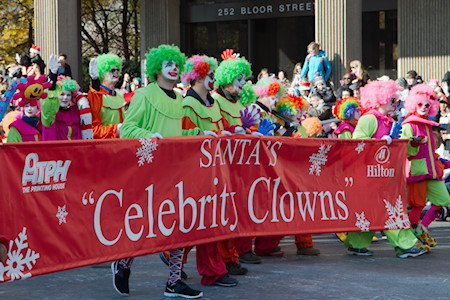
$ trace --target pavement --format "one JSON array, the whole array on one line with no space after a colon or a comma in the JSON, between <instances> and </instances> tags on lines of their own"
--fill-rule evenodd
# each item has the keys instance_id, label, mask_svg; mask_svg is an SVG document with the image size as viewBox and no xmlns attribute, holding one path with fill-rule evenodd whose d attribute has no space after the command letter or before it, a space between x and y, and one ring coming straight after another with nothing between
<instances>
[{"instance_id":1,"label":"pavement","mask_svg":"<svg viewBox=\"0 0 450 300\"><path fill-rule=\"evenodd\" d=\"M190 277L187 281L191 287L202 290L204 294L203 299L278 299L394 299L450 299L450 222L446 222L434 222L431 226L431 233L439 245L430 252L420 257L403 259L396 258L394 250L386 239L374 242L370 248L374 253L374 257L363 257L349 256L343 244L331 234L313 235L315 247L321 250L321 255L313 257L296 255L293 235L283 238L280 245L285 254L283 257L264 257L261 265L245 265L250 270L246 276L236 276L240 284L234 287L202 286L196 269L194 248L184 269ZM112 288L112 277L109 263L105 263L31 278L24 280L0 284L0 299L124 299ZM166 299L163 294L169 270L161 261L158 254L136 257L131 271L129 299Z\"/></svg>"}]
</instances>

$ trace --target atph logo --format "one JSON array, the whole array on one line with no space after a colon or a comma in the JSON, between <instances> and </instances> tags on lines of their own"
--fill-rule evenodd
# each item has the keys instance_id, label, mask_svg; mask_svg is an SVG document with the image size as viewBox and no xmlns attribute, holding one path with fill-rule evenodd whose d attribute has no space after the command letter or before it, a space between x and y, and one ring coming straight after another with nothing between
<instances>
[{"instance_id":1,"label":"atph logo","mask_svg":"<svg viewBox=\"0 0 450 300\"><path fill-rule=\"evenodd\" d=\"M389 160L390 156L390 152L388 147L387 146L383 146L379 148L376 153L375 156L376 161L380 164L384 164L385 163Z\"/></svg>"}]
</instances>

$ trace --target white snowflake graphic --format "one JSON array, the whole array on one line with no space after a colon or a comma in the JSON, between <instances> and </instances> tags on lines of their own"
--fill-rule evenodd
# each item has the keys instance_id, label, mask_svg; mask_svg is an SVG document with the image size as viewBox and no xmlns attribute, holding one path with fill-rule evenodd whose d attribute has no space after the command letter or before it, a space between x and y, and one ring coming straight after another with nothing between
<instances>
[{"instance_id":1,"label":"white snowflake graphic","mask_svg":"<svg viewBox=\"0 0 450 300\"><path fill-rule=\"evenodd\" d=\"M327 157L326 153L330 150L331 146L332 145L325 146L325 144L322 144L319 149L319 152L311 155L309 161L310 162L312 163L309 170L310 170L309 174L314 174L315 172L315 175L320 176L321 170L321 165L325 165L327 161Z\"/></svg>"},{"instance_id":2,"label":"white snowflake graphic","mask_svg":"<svg viewBox=\"0 0 450 300\"><path fill-rule=\"evenodd\" d=\"M59 220L59 225L63 224L61 223L66 223L66 218L68 214L68 212L66 210L66 205L62 206L64 207L59 207L58 205L58 214L57 212L56 216Z\"/></svg>"},{"instance_id":3,"label":"white snowflake graphic","mask_svg":"<svg viewBox=\"0 0 450 300\"><path fill-rule=\"evenodd\" d=\"M357 218L357 222L355 223L356 227L360 228L361 230L361 232L367 232L369 231L369 227L370 223L366 218L365 220L365 215L363 211L361 214L355 213Z\"/></svg>"},{"instance_id":4,"label":"white snowflake graphic","mask_svg":"<svg viewBox=\"0 0 450 300\"><path fill-rule=\"evenodd\" d=\"M355 149L355 151L357 151L359 155L362 151L364 151L365 142L363 141L361 141Z\"/></svg>"},{"instance_id":5,"label":"white snowflake graphic","mask_svg":"<svg viewBox=\"0 0 450 300\"><path fill-rule=\"evenodd\" d=\"M401 200L401 196L399 196L396 201L395 206L395 207L390 203L388 201L384 200L385 204L385 206L389 215L389 219L385 222L385 227L390 230L394 230L399 229L412 227L411 226L408 216L403 208L403 204Z\"/></svg>"},{"instance_id":6,"label":"white snowflake graphic","mask_svg":"<svg viewBox=\"0 0 450 300\"><path fill-rule=\"evenodd\" d=\"M135 156L139 158L138 162L139 166L143 166L146 161L149 165L152 162L154 157L152 152L155 151L158 145L157 142L152 140L152 138L143 138L139 139L139 143L140 142L142 147L138 148Z\"/></svg>"},{"instance_id":7,"label":"white snowflake graphic","mask_svg":"<svg viewBox=\"0 0 450 300\"><path fill-rule=\"evenodd\" d=\"M40 256L39 254L29 248L28 247L26 231L26 227L24 227L22 231L14 241L17 249L12 251L14 245L13 241L10 241L8 254L6 262L0 264L0 282L11 280L10 281L32 277L32 273L24 273L25 267L27 268L27 271L31 271L37 260ZM21 251L27 248L26 254Z\"/></svg>"}]
</instances>

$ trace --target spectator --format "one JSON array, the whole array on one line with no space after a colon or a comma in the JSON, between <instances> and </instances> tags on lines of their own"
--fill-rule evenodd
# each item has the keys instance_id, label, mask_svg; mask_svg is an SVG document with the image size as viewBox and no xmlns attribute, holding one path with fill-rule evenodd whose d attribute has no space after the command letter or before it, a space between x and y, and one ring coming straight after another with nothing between
<instances>
[{"instance_id":1,"label":"spectator","mask_svg":"<svg viewBox=\"0 0 450 300\"><path fill-rule=\"evenodd\" d=\"M310 106L308 112L308 117L316 117L320 119L321 120L326 120L331 118L332 116L332 111L330 106L326 106L322 97L319 93L313 93L310 97Z\"/></svg>"},{"instance_id":2,"label":"spectator","mask_svg":"<svg viewBox=\"0 0 450 300\"><path fill-rule=\"evenodd\" d=\"M299 87L298 90L299 91L297 96L301 96L301 97L309 102L310 90L311 90L310 86L310 82L306 81L304 82L302 82ZM297 95L297 90L296 93Z\"/></svg>"},{"instance_id":3,"label":"spectator","mask_svg":"<svg viewBox=\"0 0 450 300\"><path fill-rule=\"evenodd\" d=\"M326 86L325 80L322 77L318 76L320 77L316 77L314 90L313 88L312 93L319 93L322 97L326 105L331 107L335 102L336 98L331 88Z\"/></svg>"},{"instance_id":4,"label":"spectator","mask_svg":"<svg viewBox=\"0 0 450 300\"><path fill-rule=\"evenodd\" d=\"M131 91L133 92L137 89L141 87L141 78L139 77L135 77L131 83L130 88L131 86Z\"/></svg>"},{"instance_id":5,"label":"spectator","mask_svg":"<svg viewBox=\"0 0 450 300\"><path fill-rule=\"evenodd\" d=\"M350 62L350 71L356 76L355 80L351 83L359 85L361 87L368 83L370 81L370 77L369 75L362 65L362 63L358 60L354 60Z\"/></svg>"},{"instance_id":6,"label":"spectator","mask_svg":"<svg viewBox=\"0 0 450 300\"><path fill-rule=\"evenodd\" d=\"M440 124L441 129L447 130L446 129L448 128L449 118L448 120L448 115L449 111L448 104L447 100L443 99L440 99L439 102L439 110L434 119L435 122Z\"/></svg>"},{"instance_id":7,"label":"spectator","mask_svg":"<svg viewBox=\"0 0 450 300\"><path fill-rule=\"evenodd\" d=\"M411 70L409 71L408 71L406 76L407 86L408 90L409 90L414 86L418 84L418 76L416 71L412 70Z\"/></svg>"},{"instance_id":8,"label":"spectator","mask_svg":"<svg viewBox=\"0 0 450 300\"><path fill-rule=\"evenodd\" d=\"M131 78L129 74L127 73L125 73L123 77L123 82L121 86L121 90L122 90L126 93L130 93L132 91L131 88Z\"/></svg>"},{"instance_id":9,"label":"spectator","mask_svg":"<svg viewBox=\"0 0 450 300\"><path fill-rule=\"evenodd\" d=\"M345 88L344 90L343 88L341 95L341 99L346 99L344 98L352 97L353 95L353 91L349 88Z\"/></svg>"},{"instance_id":10,"label":"spectator","mask_svg":"<svg viewBox=\"0 0 450 300\"><path fill-rule=\"evenodd\" d=\"M268 77L269 77L269 73L267 68L262 68L260 72L257 77L258 82L261 78Z\"/></svg>"},{"instance_id":11,"label":"spectator","mask_svg":"<svg viewBox=\"0 0 450 300\"><path fill-rule=\"evenodd\" d=\"M348 88L350 88L351 91L352 89L352 94L354 98L358 98L359 100L360 96L360 86L356 85L352 85Z\"/></svg>"},{"instance_id":12,"label":"spectator","mask_svg":"<svg viewBox=\"0 0 450 300\"><path fill-rule=\"evenodd\" d=\"M71 69L70 65L66 63L67 57L67 55L63 53L61 53L60 55L59 53L58 62L59 66L58 68L57 75L63 75L68 77L72 77Z\"/></svg>"},{"instance_id":13,"label":"spectator","mask_svg":"<svg viewBox=\"0 0 450 300\"><path fill-rule=\"evenodd\" d=\"M450 88L450 71L449 71L447 72L446 72L442 80L441 85L442 88L447 98L448 99L450 95L449 86Z\"/></svg>"},{"instance_id":14,"label":"spectator","mask_svg":"<svg viewBox=\"0 0 450 300\"><path fill-rule=\"evenodd\" d=\"M40 70L40 74L45 74L45 63L42 59L40 55L40 47L35 45L34 45L30 48L29 52L31 61L31 64L36 63Z\"/></svg>"},{"instance_id":15,"label":"spectator","mask_svg":"<svg viewBox=\"0 0 450 300\"><path fill-rule=\"evenodd\" d=\"M316 42L312 42L308 45L307 50L309 54L306 56L304 64L301 72L300 77L301 79L307 75L308 81L314 81L317 73L319 73L321 77L328 81L331 73L331 64L326 56L324 51L319 49L320 45Z\"/></svg>"},{"instance_id":16,"label":"spectator","mask_svg":"<svg viewBox=\"0 0 450 300\"><path fill-rule=\"evenodd\" d=\"M302 68L301 63L296 63L294 67L291 85L291 88L297 89L300 84L301 84L301 80L300 75Z\"/></svg>"},{"instance_id":17,"label":"spectator","mask_svg":"<svg viewBox=\"0 0 450 300\"><path fill-rule=\"evenodd\" d=\"M288 90L291 85L290 81L287 78L286 72L284 70L280 70L278 73L278 77L277 75L278 80L284 87L285 92L287 93Z\"/></svg>"},{"instance_id":18,"label":"spectator","mask_svg":"<svg viewBox=\"0 0 450 300\"><path fill-rule=\"evenodd\" d=\"M341 85L336 91L336 95L338 99L341 99L342 97L342 91L345 89L349 89L351 85L353 80L355 80L355 78L353 74L351 73L346 73L343 77L343 79Z\"/></svg>"}]
</instances>

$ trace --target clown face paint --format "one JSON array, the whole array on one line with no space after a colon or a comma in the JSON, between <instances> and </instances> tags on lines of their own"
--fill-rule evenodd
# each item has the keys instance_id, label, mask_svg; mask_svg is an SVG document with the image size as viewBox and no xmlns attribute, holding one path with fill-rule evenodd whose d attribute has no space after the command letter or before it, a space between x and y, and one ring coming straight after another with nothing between
<instances>
[{"instance_id":1,"label":"clown face paint","mask_svg":"<svg viewBox=\"0 0 450 300\"><path fill-rule=\"evenodd\" d=\"M70 92L63 90L61 94L58 97L60 103L60 107L66 108L71 106L71 101L72 95L71 97L71 92Z\"/></svg>"},{"instance_id":2,"label":"clown face paint","mask_svg":"<svg viewBox=\"0 0 450 300\"><path fill-rule=\"evenodd\" d=\"M353 117L356 119L354 120L359 120L359 119L361 116L361 112L358 108L358 110L354 112Z\"/></svg>"},{"instance_id":3,"label":"clown face paint","mask_svg":"<svg viewBox=\"0 0 450 300\"><path fill-rule=\"evenodd\" d=\"M173 61L164 61L162 64L162 68L161 70L162 74L166 79L175 81L176 80L178 79L178 74L179 76L180 70L179 65L177 64Z\"/></svg>"},{"instance_id":4,"label":"clown face paint","mask_svg":"<svg viewBox=\"0 0 450 300\"><path fill-rule=\"evenodd\" d=\"M243 86L245 85L245 76L244 74L240 74L233 82L233 86L237 93L240 94L242 93Z\"/></svg>"},{"instance_id":5,"label":"clown face paint","mask_svg":"<svg viewBox=\"0 0 450 300\"><path fill-rule=\"evenodd\" d=\"M207 90L210 91L214 89L214 83L215 81L214 74L213 72L209 72L206 77L204 81L204 84Z\"/></svg>"},{"instance_id":6,"label":"clown face paint","mask_svg":"<svg viewBox=\"0 0 450 300\"><path fill-rule=\"evenodd\" d=\"M24 113L27 117L32 118L36 116L37 112L37 105L33 106L31 106L29 102L24 106Z\"/></svg>"},{"instance_id":7,"label":"clown face paint","mask_svg":"<svg viewBox=\"0 0 450 300\"><path fill-rule=\"evenodd\" d=\"M115 67L109 71L105 74L105 79L113 83L117 83L119 80L119 69Z\"/></svg>"},{"instance_id":8,"label":"clown face paint","mask_svg":"<svg viewBox=\"0 0 450 300\"><path fill-rule=\"evenodd\" d=\"M297 113L294 119L295 119L296 122L299 123L307 118L308 112L308 110L306 109L300 109L302 110L297 109Z\"/></svg>"},{"instance_id":9,"label":"clown face paint","mask_svg":"<svg viewBox=\"0 0 450 300\"><path fill-rule=\"evenodd\" d=\"M418 114L422 116L424 116L428 115L429 111L431 107L431 104L427 101L424 103L418 103L416 109Z\"/></svg>"},{"instance_id":10,"label":"clown face paint","mask_svg":"<svg viewBox=\"0 0 450 300\"><path fill-rule=\"evenodd\" d=\"M270 103L270 109L273 110L278 102L279 98L278 94L271 96L269 96L270 101L269 99Z\"/></svg>"}]
</instances>

